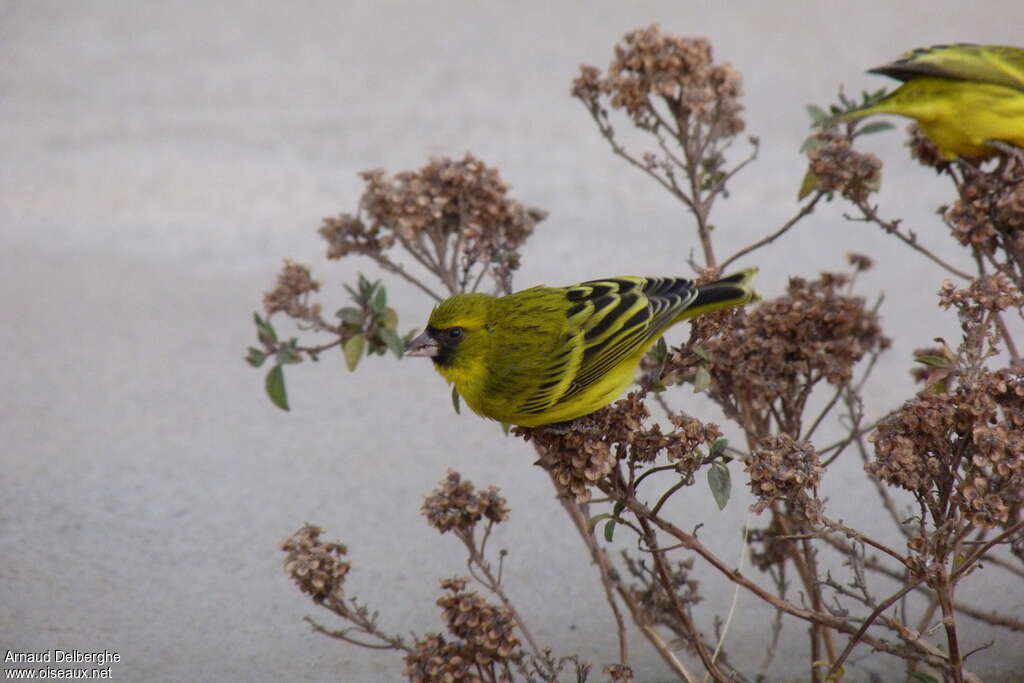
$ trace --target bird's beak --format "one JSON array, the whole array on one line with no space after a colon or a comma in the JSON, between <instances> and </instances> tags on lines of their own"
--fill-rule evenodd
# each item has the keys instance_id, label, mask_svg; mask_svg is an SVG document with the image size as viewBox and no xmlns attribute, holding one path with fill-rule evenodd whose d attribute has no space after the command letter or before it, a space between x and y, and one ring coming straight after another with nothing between
<instances>
[{"instance_id":1,"label":"bird's beak","mask_svg":"<svg viewBox=\"0 0 1024 683\"><path fill-rule=\"evenodd\" d=\"M435 357L440 353L440 347L437 341L433 338L425 331L409 342L405 350L405 355L410 356Z\"/></svg>"}]
</instances>

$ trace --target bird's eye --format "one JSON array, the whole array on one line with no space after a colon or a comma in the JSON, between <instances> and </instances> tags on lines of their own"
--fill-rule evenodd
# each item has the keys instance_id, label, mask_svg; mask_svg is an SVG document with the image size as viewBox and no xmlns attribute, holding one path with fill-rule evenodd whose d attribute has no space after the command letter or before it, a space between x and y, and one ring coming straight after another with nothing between
<instances>
[{"instance_id":1,"label":"bird's eye","mask_svg":"<svg viewBox=\"0 0 1024 683\"><path fill-rule=\"evenodd\" d=\"M464 329L460 327L452 327L447 330L446 333L449 339L453 341L459 340L463 335Z\"/></svg>"}]
</instances>

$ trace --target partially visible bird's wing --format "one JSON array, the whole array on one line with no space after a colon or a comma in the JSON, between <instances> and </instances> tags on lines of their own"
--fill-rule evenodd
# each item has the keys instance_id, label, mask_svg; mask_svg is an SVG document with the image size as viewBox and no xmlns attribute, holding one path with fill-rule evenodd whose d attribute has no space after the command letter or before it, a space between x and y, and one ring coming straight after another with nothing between
<instances>
[{"instance_id":1,"label":"partially visible bird's wing","mask_svg":"<svg viewBox=\"0 0 1024 683\"><path fill-rule=\"evenodd\" d=\"M889 76L902 81L924 76L988 83L1024 90L1024 49L1006 46L990 46L967 44L940 45L912 50L893 62L870 70L870 72Z\"/></svg>"},{"instance_id":2,"label":"partially visible bird's wing","mask_svg":"<svg viewBox=\"0 0 1024 683\"><path fill-rule=\"evenodd\" d=\"M644 347L678 317L699 295L692 281L680 278L622 277L581 283L565 289L565 297L570 306L566 313L571 326L581 332L582 355L575 375L558 401L564 401L590 387L618 364Z\"/></svg>"}]
</instances>

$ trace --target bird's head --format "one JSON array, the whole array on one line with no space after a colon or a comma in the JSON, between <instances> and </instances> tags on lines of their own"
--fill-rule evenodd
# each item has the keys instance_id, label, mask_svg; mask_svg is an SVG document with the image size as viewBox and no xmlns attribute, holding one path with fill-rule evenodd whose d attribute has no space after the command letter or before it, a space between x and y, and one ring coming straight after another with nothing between
<instances>
[{"instance_id":1,"label":"bird's head","mask_svg":"<svg viewBox=\"0 0 1024 683\"><path fill-rule=\"evenodd\" d=\"M431 312L426 329L406 346L406 355L430 357L443 375L446 369L455 369L458 365L468 363L470 359L482 357L486 350L488 342L488 313L493 297L478 293L454 295L440 304Z\"/></svg>"}]
</instances>

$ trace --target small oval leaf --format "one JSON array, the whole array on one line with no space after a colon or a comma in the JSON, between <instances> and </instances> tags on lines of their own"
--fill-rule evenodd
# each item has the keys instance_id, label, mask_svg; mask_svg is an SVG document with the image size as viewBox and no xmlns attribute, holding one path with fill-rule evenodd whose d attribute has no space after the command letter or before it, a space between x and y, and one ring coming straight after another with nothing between
<instances>
[{"instance_id":1,"label":"small oval leaf","mask_svg":"<svg viewBox=\"0 0 1024 683\"><path fill-rule=\"evenodd\" d=\"M460 396L454 386L452 389L452 402L454 410L456 414L460 414Z\"/></svg>"},{"instance_id":2,"label":"small oval leaf","mask_svg":"<svg viewBox=\"0 0 1024 683\"><path fill-rule=\"evenodd\" d=\"M707 474L709 486L713 496L720 510L724 508L728 502L730 496L731 482L731 477L728 467L722 463L715 461L710 467Z\"/></svg>"},{"instance_id":3,"label":"small oval leaf","mask_svg":"<svg viewBox=\"0 0 1024 683\"><path fill-rule=\"evenodd\" d=\"M881 121L876 121L868 124L862 127L859 132L865 135L879 132L891 129L895 127L892 123Z\"/></svg>"},{"instance_id":4,"label":"small oval leaf","mask_svg":"<svg viewBox=\"0 0 1024 683\"><path fill-rule=\"evenodd\" d=\"M818 177L810 167L808 167L799 189L797 198L799 202L809 195L816 189L818 182Z\"/></svg>"},{"instance_id":5,"label":"small oval leaf","mask_svg":"<svg viewBox=\"0 0 1024 683\"><path fill-rule=\"evenodd\" d=\"M383 285L378 283L375 287L375 291L371 300L370 303L372 310L377 313L381 313L385 312L387 299L385 289Z\"/></svg>"},{"instance_id":6,"label":"small oval leaf","mask_svg":"<svg viewBox=\"0 0 1024 683\"><path fill-rule=\"evenodd\" d=\"M249 347L247 355L245 359L252 367L260 367L266 359L267 355L266 353L253 347Z\"/></svg>"},{"instance_id":7,"label":"small oval leaf","mask_svg":"<svg viewBox=\"0 0 1024 683\"><path fill-rule=\"evenodd\" d=\"M354 307L344 307L337 311L336 315L342 322L351 324L361 328L365 320L365 316L362 310Z\"/></svg>"},{"instance_id":8,"label":"small oval leaf","mask_svg":"<svg viewBox=\"0 0 1024 683\"><path fill-rule=\"evenodd\" d=\"M288 411L289 409L285 384L282 366L278 364L271 368L266 377L265 385L267 394L274 405L283 410Z\"/></svg>"},{"instance_id":9,"label":"small oval leaf","mask_svg":"<svg viewBox=\"0 0 1024 683\"><path fill-rule=\"evenodd\" d=\"M941 368L948 368L952 366L952 361L949 359L941 356L931 355L916 356L915 361L929 366Z\"/></svg>"},{"instance_id":10,"label":"small oval leaf","mask_svg":"<svg viewBox=\"0 0 1024 683\"><path fill-rule=\"evenodd\" d=\"M365 348L365 337L361 334L357 334L347 340L343 346L343 351L349 371L355 370L361 358Z\"/></svg>"},{"instance_id":11,"label":"small oval leaf","mask_svg":"<svg viewBox=\"0 0 1024 683\"><path fill-rule=\"evenodd\" d=\"M404 351L404 345L400 337L396 334L394 330L390 328L378 328L378 334L380 338L394 354L398 358L402 358Z\"/></svg>"}]
</instances>

